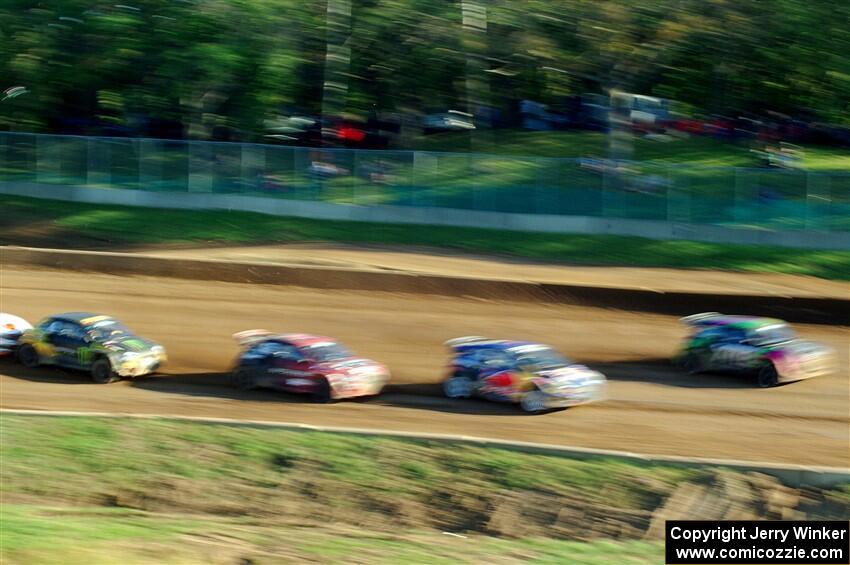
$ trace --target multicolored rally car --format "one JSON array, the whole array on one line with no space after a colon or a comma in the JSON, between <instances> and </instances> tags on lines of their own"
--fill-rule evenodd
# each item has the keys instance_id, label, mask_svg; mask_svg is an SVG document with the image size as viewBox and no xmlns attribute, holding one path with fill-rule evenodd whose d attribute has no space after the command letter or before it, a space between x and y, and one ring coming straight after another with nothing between
<instances>
[{"instance_id":1,"label":"multicolored rally car","mask_svg":"<svg viewBox=\"0 0 850 565\"><path fill-rule=\"evenodd\" d=\"M33 327L26 320L14 315L0 312L0 355L8 355L14 352L18 346L18 341L23 332Z\"/></svg>"},{"instance_id":2,"label":"multicolored rally car","mask_svg":"<svg viewBox=\"0 0 850 565\"><path fill-rule=\"evenodd\" d=\"M165 350L161 345L137 336L117 320L108 316L84 312L70 312L45 318L33 328L24 332L19 341L20 345L17 354L19 361L28 368L43 364L90 371L92 379L98 383L107 383L115 381L122 377L137 377L155 372L166 359Z\"/></svg>"},{"instance_id":3,"label":"multicolored rally car","mask_svg":"<svg viewBox=\"0 0 850 565\"><path fill-rule=\"evenodd\" d=\"M337 341L321 336L295 333L277 334L264 330L248 330L234 334L234 338L243 348L231 376L233 385L244 389L259 388L271 388L286 392L308 394L314 401L322 402L351 397L378 395L390 378L389 370L383 364L367 359L359 358Z\"/></svg>"},{"instance_id":4,"label":"multicolored rally car","mask_svg":"<svg viewBox=\"0 0 850 565\"><path fill-rule=\"evenodd\" d=\"M446 345L452 353L447 377L443 384L444 394L450 398L466 398L474 396L498 402L519 403L522 409L528 412L541 412L549 409L573 406L603 399L605 395L606 379L602 374L570 360L547 345L521 341L493 340L478 336L467 336L446 341Z\"/></svg>"},{"instance_id":5,"label":"multicolored rally car","mask_svg":"<svg viewBox=\"0 0 850 565\"><path fill-rule=\"evenodd\" d=\"M834 351L821 343L799 339L786 322L777 319L747 316L727 315L712 312L693 315L680 320L692 330L675 360L684 368L692 373L715 371L755 374L758 386L765 388L788 382L829 374L834 368Z\"/></svg>"}]
</instances>

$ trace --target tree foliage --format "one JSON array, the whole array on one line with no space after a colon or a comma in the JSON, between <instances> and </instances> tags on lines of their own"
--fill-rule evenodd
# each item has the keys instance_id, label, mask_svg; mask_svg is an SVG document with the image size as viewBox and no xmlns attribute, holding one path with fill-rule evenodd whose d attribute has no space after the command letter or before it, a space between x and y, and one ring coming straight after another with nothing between
<instances>
[{"instance_id":1,"label":"tree foliage","mask_svg":"<svg viewBox=\"0 0 850 565\"><path fill-rule=\"evenodd\" d=\"M850 124L850 3L825 0L649 0L640 4L616 0L354 0L345 46L351 52L345 73L347 113L363 116L375 110L407 113L468 106L470 77L481 87L477 101L503 110L518 99L529 98L551 103L571 94L603 92L612 87L666 97L706 114L775 111L843 124ZM0 11L0 90L23 85L27 93L0 101L0 129L48 131L64 116L126 126L139 117L176 120L186 125L192 137L206 137L213 125L225 125L250 136L261 130L263 121L286 105L303 112L320 113L327 55L328 5L319 0L125 0L127 4L100 3L95 0L5 0ZM463 11L470 3L483 10L487 20L484 32L464 24Z\"/></svg>"}]
</instances>

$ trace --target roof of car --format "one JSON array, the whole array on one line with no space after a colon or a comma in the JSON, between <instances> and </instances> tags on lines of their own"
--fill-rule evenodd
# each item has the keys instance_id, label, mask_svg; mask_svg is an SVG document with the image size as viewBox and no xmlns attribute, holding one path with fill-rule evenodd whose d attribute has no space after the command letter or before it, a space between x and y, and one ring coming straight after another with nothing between
<instances>
[{"instance_id":1,"label":"roof of car","mask_svg":"<svg viewBox=\"0 0 850 565\"><path fill-rule=\"evenodd\" d=\"M286 334L280 334L275 336L274 339L286 341L297 347L307 347L321 343L336 343L337 340L324 336L310 334L296 333L288 333Z\"/></svg>"},{"instance_id":2,"label":"roof of car","mask_svg":"<svg viewBox=\"0 0 850 565\"><path fill-rule=\"evenodd\" d=\"M778 319L752 316L726 315L708 318L699 322L699 326L722 327L727 327L747 330L759 328L772 325L786 325L786 322Z\"/></svg>"},{"instance_id":3,"label":"roof of car","mask_svg":"<svg viewBox=\"0 0 850 565\"><path fill-rule=\"evenodd\" d=\"M89 312L67 312L50 316L50 318L67 321L78 323L84 325L97 321L106 320L115 320L111 316L101 315Z\"/></svg>"},{"instance_id":4,"label":"roof of car","mask_svg":"<svg viewBox=\"0 0 850 565\"><path fill-rule=\"evenodd\" d=\"M546 345L534 342L526 341L505 340L493 339L483 339L459 344L453 347L457 350L462 351L470 349L482 349L480 348L503 350L511 350L518 347L531 346L548 347Z\"/></svg>"}]
</instances>

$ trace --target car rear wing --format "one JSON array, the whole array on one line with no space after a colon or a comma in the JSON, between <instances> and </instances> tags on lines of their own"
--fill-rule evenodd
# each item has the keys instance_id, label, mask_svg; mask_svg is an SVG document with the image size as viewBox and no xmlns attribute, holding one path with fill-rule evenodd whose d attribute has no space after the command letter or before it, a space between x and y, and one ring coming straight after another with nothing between
<instances>
[{"instance_id":1,"label":"car rear wing","mask_svg":"<svg viewBox=\"0 0 850 565\"><path fill-rule=\"evenodd\" d=\"M471 344L480 342L484 342L491 341L490 339L485 337L479 336L465 336L456 338L444 342L444 345L450 348L455 348L459 346Z\"/></svg>"},{"instance_id":2,"label":"car rear wing","mask_svg":"<svg viewBox=\"0 0 850 565\"><path fill-rule=\"evenodd\" d=\"M716 312L706 312L704 313L700 313L680 318L680 322L686 325L695 326L699 326L702 322L706 322L713 319L723 316L723 314Z\"/></svg>"},{"instance_id":3,"label":"car rear wing","mask_svg":"<svg viewBox=\"0 0 850 565\"><path fill-rule=\"evenodd\" d=\"M252 329L239 332L232 335L233 339L238 342L240 346L248 347L265 340L272 336L277 335L277 333L262 329Z\"/></svg>"}]
</instances>

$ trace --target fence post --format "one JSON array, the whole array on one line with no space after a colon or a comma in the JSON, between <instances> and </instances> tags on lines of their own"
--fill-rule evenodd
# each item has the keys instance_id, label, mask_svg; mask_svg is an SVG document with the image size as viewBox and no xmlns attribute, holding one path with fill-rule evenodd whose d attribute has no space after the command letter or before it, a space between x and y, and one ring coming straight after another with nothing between
<instances>
[{"instance_id":1,"label":"fence post","mask_svg":"<svg viewBox=\"0 0 850 565\"><path fill-rule=\"evenodd\" d=\"M45 170L46 164L46 147L49 143L44 135L39 134L35 134L36 162L36 182L41 183L50 182Z\"/></svg>"},{"instance_id":2,"label":"fence post","mask_svg":"<svg viewBox=\"0 0 850 565\"><path fill-rule=\"evenodd\" d=\"M210 148L207 142L190 141L188 144L189 157L188 162L188 192L212 192L213 182L210 159Z\"/></svg>"},{"instance_id":3,"label":"fence post","mask_svg":"<svg viewBox=\"0 0 850 565\"><path fill-rule=\"evenodd\" d=\"M474 173L475 169L474 162L476 156L471 153L467 155L466 164L466 172L465 176L469 183L471 195L471 203L470 208L473 210L481 210L480 193L478 186L478 182Z\"/></svg>"},{"instance_id":4,"label":"fence post","mask_svg":"<svg viewBox=\"0 0 850 565\"><path fill-rule=\"evenodd\" d=\"M265 147L251 143L241 143L241 184L244 192L251 190L258 192L262 190L262 182L266 165Z\"/></svg>"},{"instance_id":5,"label":"fence post","mask_svg":"<svg viewBox=\"0 0 850 565\"><path fill-rule=\"evenodd\" d=\"M139 190L157 190L157 179L161 179L162 175L161 170L161 156L158 160L156 153L156 147L157 141L150 139L138 139L138 154Z\"/></svg>"},{"instance_id":6,"label":"fence post","mask_svg":"<svg viewBox=\"0 0 850 565\"><path fill-rule=\"evenodd\" d=\"M355 149L349 149L352 153L351 162L351 170L350 174L351 178L352 204L357 205L360 195L358 190L359 186L360 152Z\"/></svg>"},{"instance_id":7,"label":"fence post","mask_svg":"<svg viewBox=\"0 0 850 565\"><path fill-rule=\"evenodd\" d=\"M734 178L734 186L733 211L732 216L734 221L738 223L746 221L745 207L746 199L743 193L742 176L738 167L733 168Z\"/></svg>"},{"instance_id":8,"label":"fence post","mask_svg":"<svg viewBox=\"0 0 850 565\"><path fill-rule=\"evenodd\" d=\"M830 229L829 221L831 214L831 186L830 177L825 174L806 171L806 202L805 227L807 230L826 229ZM821 214L818 209L823 207L827 214Z\"/></svg>"},{"instance_id":9,"label":"fence post","mask_svg":"<svg viewBox=\"0 0 850 565\"><path fill-rule=\"evenodd\" d=\"M669 164L666 169L667 183L669 188L667 195L668 206L667 215L667 221L678 223L690 223L693 221L692 214L692 199L691 188L686 175L674 176L673 172L678 169L675 164Z\"/></svg>"}]
</instances>

